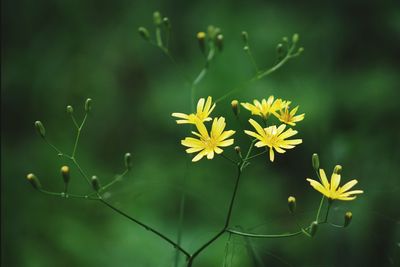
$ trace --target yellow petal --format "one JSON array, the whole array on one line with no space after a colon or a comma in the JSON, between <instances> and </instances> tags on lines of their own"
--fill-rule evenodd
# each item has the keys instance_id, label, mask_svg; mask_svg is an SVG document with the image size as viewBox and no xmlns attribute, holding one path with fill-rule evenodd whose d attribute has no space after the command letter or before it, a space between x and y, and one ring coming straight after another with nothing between
<instances>
[{"instance_id":1,"label":"yellow petal","mask_svg":"<svg viewBox=\"0 0 400 267\"><path fill-rule=\"evenodd\" d=\"M274 153L273 148L270 148L269 153L270 161L273 162L274 160Z\"/></svg>"},{"instance_id":2,"label":"yellow petal","mask_svg":"<svg viewBox=\"0 0 400 267\"><path fill-rule=\"evenodd\" d=\"M196 126L199 132L202 136L205 139L209 138L208 132L203 122L200 121L196 121Z\"/></svg>"},{"instance_id":3,"label":"yellow petal","mask_svg":"<svg viewBox=\"0 0 400 267\"><path fill-rule=\"evenodd\" d=\"M308 181L309 181L310 185L316 190L320 192L322 194L328 197L330 196L329 191L326 190L321 183L318 182L309 178L305 179Z\"/></svg>"},{"instance_id":4,"label":"yellow petal","mask_svg":"<svg viewBox=\"0 0 400 267\"><path fill-rule=\"evenodd\" d=\"M358 183L358 181L354 179L355 180L352 180L348 182L340 188L339 189L338 191L341 193L345 192L352 188L352 187Z\"/></svg>"},{"instance_id":5,"label":"yellow petal","mask_svg":"<svg viewBox=\"0 0 400 267\"><path fill-rule=\"evenodd\" d=\"M250 124L252 125L260 136L265 136L265 132L263 128L254 120L253 119L249 119Z\"/></svg>"},{"instance_id":6,"label":"yellow petal","mask_svg":"<svg viewBox=\"0 0 400 267\"><path fill-rule=\"evenodd\" d=\"M204 105L205 100L204 98L200 98L197 104L197 114L202 113Z\"/></svg>"},{"instance_id":7,"label":"yellow petal","mask_svg":"<svg viewBox=\"0 0 400 267\"><path fill-rule=\"evenodd\" d=\"M331 177L331 192L337 191L336 190L340 183L341 176L339 174L333 173Z\"/></svg>"},{"instance_id":8,"label":"yellow petal","mask_svg":"<svg viewBox=\"0 0 400 267\"><path fill-rule=\"evenodd\" d=\"M330 187L328 180L327 179L327 177L324 170L323 169L319 169L320 178L323 185L328 191Z\"/></svg>"},{"instance_id":9,"label":"yellow petal","mask_svg":"<svg viewBox=\"0 0 400 267\"><path fill-rule=\"evenodd\" d=\"M207 151L206 153L203 149L203 151L197 154L192 160L192 162L196 162L203 158L207 153Z\"/></svg>"},{"instance_id":10,"label":"yellow petal","mask_svg":"<svg viewBox=\"0 0 400 267\"><path fill-rule=\"evenodd\" d=\"M172 113L171 115L174 117L185 119L186 119L190 116L189 115L182 113Z\"/></svg>"}]
</instances>

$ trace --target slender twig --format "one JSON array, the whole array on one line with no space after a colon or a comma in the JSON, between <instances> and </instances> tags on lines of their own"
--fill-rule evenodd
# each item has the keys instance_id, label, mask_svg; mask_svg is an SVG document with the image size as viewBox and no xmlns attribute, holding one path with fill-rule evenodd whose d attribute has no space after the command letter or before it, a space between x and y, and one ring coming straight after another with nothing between
<instances>
[{"instance_id":1,"label":"slender twig","mask_svg":"<svg viewBox=\"0 0 400 267\"><path fill-rule=\"evenodd\" d=\"M293 233L275 234L255 234L238 231L231 229L227 229L226 231L232 234L248 237L255 238L281 238L295 236L302 234L303 234L303 231L298 231Z\"/></svg>"}]
</instances>

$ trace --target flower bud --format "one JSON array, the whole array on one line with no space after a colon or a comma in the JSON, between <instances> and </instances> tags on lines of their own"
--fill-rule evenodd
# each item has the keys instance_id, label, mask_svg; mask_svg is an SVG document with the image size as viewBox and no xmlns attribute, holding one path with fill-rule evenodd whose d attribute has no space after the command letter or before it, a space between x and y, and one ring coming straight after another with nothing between
<instances>
[{"instance_id":1,"label":"flower bud","mask_svg":"<svg viewBox=\"0 0 400 267\"><path fill-rule=\"evenodd\" d=\"M345 213L344 220L344 227L347 227L350 223L352 219L352 212L349 211Z\"/></svg>"},{"instance_id":2,"label":"flower bud","mask_svg":"<svg viewBox=\"0 0 400 267\"><path fill-rule=\"evenodd\" d=\"M169 19L166 17L163 18L163 22L164 26L168 29L172 27L171 26Z\"/></svg>"},{"instance_id":3,"label":"flower bud","mask_svg":"<svg viewBox=\"0 0 400 267\"><path fill-rule=\"evenodd\" d=\"M248 43L248 33L246 31L242 31L242 33L241 33L244 44L247 45Z\"/></svg>"},{"instance_id":4,"label":"flower bud","mask_svg":"<svg viewBox=\"0 0 400 267\"><path fill-rule=\"evenodd\" d=\"M281 43L279 43L276 48L276 51L278 55L282 55L283 51L283 44Z\"/></svg>"},{"instance_id":5,"label":"flower bud","mask_svg":"<svg viewBox=\"0 0 400 267\"><path fill-rule=\"evenodd\" d=\"M292 41L294 44L298 42L299 40L299 34L295 33L292 37Z\"/></svg>"},{"instance_id":6,"label":"flower bud","mask_svg":"<svg viewBox=\"0 0 400 267\"><path fill-rule=\"evenodd\" d=\"M39 135L43 138L45 137L45 129L41 121L35 121L35 124L34 122L37 132L38 130Z\"/></svg>"},{"instance_id":7,"label":"flower bud","mask_svg":"<svg viewBox=\"0 0 400 267\"><path fill-rule=\"evenodd\" d=\"M294 212L296 208L296 198L292 196L289 196L288 199L288 206L290 213L294 213Z\"/></svg>"},{"instance_id":8,"label":"flower bud","mask_svg":"<svg viewBox=\"0 0 400 267\"><path fill-rule=\"evenodd\" d=\"M287 38L286 36L282 38L283 42L287 43L288 41L288 36Z\"/></svg>"},{"instance_id":9,"label":"flower bud","mask_svg":"<svg viewBox=\"0 0 400 267\"><path fill-rule=\"evenodd\" d=\"M247 45L243 47L243 49L246 53L247 52L249 51L249 47Z\"/></svg>"},{"instance_id":10,"label":"flower bud","mask_svg":"<svg viewBox=\"0 0 400 267\"><path fill-rule=\"evenodd\" d=\"M320 165L319 162L319 157L317 153L314 153L312 156L312 165L314 169L315 170L317 171L318 170Z\"/></svg>"},{"instance_id":11,"label":"flower bud","mask_svg":"<svg viewBox=\"0 0 400 267\"><path fill-rule=\"evenodd\" d=\"M33 173L29 173L26 177L27 179L35 189L41 189L41 184L39 180Z\"/></svg>"},{"instance_id":12,"label":"flower bud","mask_svg":"<svg viewBox=\"0 0 400 267\"><path fill-rule=\"evenodd\" d=\"M69 114L73 114L74 111L72 106L70 105L69 104L66 108L67 113Z\"/></svg>"},{"instance_id":13,"label":"flower bud","mask_svg":"<svg viewBox=\"0 0 400 267\"><path fill-rule=\"evenodd\" d=\"M100 187L100 182L97 176L92 176L91 178L91 182L93 189L97 192L99 191L101 186Z\"/></svg>"},{"instance_id":14,"label":"flower bud","mask_svg":"<svg viewBox=\"0 0 400 267\"><path fill-rule=\"evenodd\" d=\"M92 106L91 102L92 104L92 100L93 99L89 98L85 101L85 112L88 113L91 111Z\"/></svg>"},{"instance_id":15,"label":"flower bud","mask_svg":"<svg viewBox=\"0 0 400 267\"><path fill-rule=\"evenodd\" d=\"M65 184L69 183L70 179L70 170L68 166L62 166L61 169L61 174Z\"/></svg>"},{"instance_id":16,"label":"flower bud","mask_svg":"<svg viewBox=\"0 0 400 267\"><path fill-rule=\"evenodd\" d=\"M337 165L334 167L334 171L332 171L336 174L339 174L340 175L342 170L342 166L341 165Z\"/></svg>"},{"instance_id":17,"label":"flower bud","mask_svg":"<svg viewBox=\"0 0 400 267\"><path fill-rule=\"evenodd\" d=\"M156 26L160 26L162 24L162 20L161 15L159 11L155 11L153 14L153 21Z\"/></svg>"},{"instance_id":18,"label":"flower bud","mask_svg":"<svg viewBox=\"0 0 400 267\"><path fill-rule=\"evenodd\" d=\"M130 170L132 166L132 157L130 153L126 153L124 157L125 166L127 170Z\"/></svg>"},{"instance_id":19,"label":"flower bud","mask_svg":"<svg viewBox=\"0 0 400 267\"><path fill-rule=\"evenodd\" d=\"M234 148L235 150L238 154L241 153L241 148L239 146L235 146Z\"/></svg>"},{"instance_id":20,"label":"flower bud","mask_svg":"<svg viewBox=\"0 0 400 267\"><path fill-rule=\"evenodd\" d=\"M238 117L238 115L240 111L239 107L239 103L238 100L233 100L231 103L232 110L236 117L237 115Z\"/></svg>"},{"instance_id":21,"label":"flower bud","mask_svg":"<svg viewBox=\"0 0 400 267\"><path fill-rule=\"evenodd\" d=\"M318 223L315 221L313 221L310 226L309 234L313 237L316 233L318 229Z\"/></svg>"},{"instance_id":22,"label":"flower bud","mask_svg":"<svg viewBox=\"0 0 400 267\"><path fill-rule=\"evenodd\" d=\"M205 32L198 32L196 36L199 44L200 49L203 54L205 53L205 40L206 36Z\"/></svg>"},{"instance_id":23,"label":"flower bud","mask_svg":"<svg viewBox=\"0 0 400 267\"><path fill-rule=\"evenodd\" d=\"M302 54L304 51L304 47L300 47L297 52L298 55Z\"/></svg>"},{"instance_id":24,"label":"flower bud","mask_svg":"<svg viewBox=\"0 0 400 267\"><path fill-rule=\"evenodd\" d=\"M220 52L223 50L223 40L224 38L222 34L218 34L216 37L216 41L215 42L217 47Z\"/></svg>"},{"instance_id":25,"label":"flower bud","mask_svg":"<svg viewBox=\"0 0 400 267\"><path fill-rule=\"evenodd\" d=\"M144 27L139 27L138 30L139 33L142 38L146 41L148 41L150 39L148 30Z\"/></svg>"}]
</instances>

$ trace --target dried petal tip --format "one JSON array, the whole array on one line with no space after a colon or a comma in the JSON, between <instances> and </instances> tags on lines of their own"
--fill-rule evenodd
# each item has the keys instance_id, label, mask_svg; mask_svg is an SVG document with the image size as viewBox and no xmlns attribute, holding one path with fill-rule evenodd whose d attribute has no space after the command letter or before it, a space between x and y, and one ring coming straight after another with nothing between
<instances>
[{"instance_id":1,"label":"dried petal tip","mask_svg":"<svg viewBox=\"0 0 400 267\"><path fill-rule=\"evenodd\" d=\"M61 174L65 184L69 183L70 179L70 170L68 166L62 166L61 169Z\"/></svg>"},{"instance_id":2,"label":"dried petal tip","mask_svg":"<svg viewBox=\"0 0 400 267\"><path fill-rule=\"evenodd\" d=\"M289 196L288 199L288 206L290 213L294 213L294 212L296 208L296 198L292 196Z\"/></svg>"},{"instance_id":3,"label":"dried petal tip","mask_svg":"<svg viewBox=\"0 0 400 267\"><path fill-rule=\"evenodd\" d=\"M146 41L148 41L150 39L148 30L144 27L139 27L138 30L139 33L142 38Z\"/></svg>"},{"instance_id":4,"label":"dried petal tip","mask_svg":"<svg viewBox=\"0 0 400 267\"><path fill-rule=\"evenodd\" d=\"M37 132L38 130L39 135L43 138L45 137L45 129L41 121L35 121L35 124L34 122Z\"/></svg>"},{"instance_id":5,"label":"dried petal tip","mask_svg":"<svg viewBox=\"0 0 400 267\"><path fill-rule=\"evenodd\" d=\"M92 107L92 100L93 99L89 98L85 101L85 112L88 113L91 111Z\"/></svg>"},{"instance_id":6,"label":"dried petal tip","mask_svg":"<svg viewBox=\"0 0 400 267\"><path fill-rule=\"evenodd\" d=\"M341 174L342 168L342 166L340 165L336 165L334 169L334 173L337 174Z\"/></svg>"},{"instance_id":7,"label":"dried petal tip","mask_svg":"<svg viewBox=\"0 0 400 267\"><path fill-rule=\"evenodd\" d=\"M67 113L69 114L73 114L74 111L72 106L70 105L69 104L66 108Z\"/></svg>"},{"instance_id":8,"label":"dried petal tip","mask_svg":"<svg viewBox=\"0 0 400 267\"><path fill-rule=\"evenodd\" d=\"M344 220L344 227L347 227L350 223L352 219L352 212L349 211L345 213Z\"/></svg>"},{"instance_id":9,"label":"dried petal tip","mask_svg":"<svg viewBox=\"0 0 400 267\"><path fill-rule=\"evenodd\" d=\"M91 183L93 188L97 193L100 189L100 182L97 176L92 176L91 179Z\"/></svg>"},{"instance_id":10,"label":"dried petal tip","mask_svg":"<svg viewBox=\"0 0 400 267\"><path fill-rule=\"evenodd\" d=\"M130 170L132 166L132 157L130 153L126 153L124 157L125 166L127 170Z\"/></svg>"},{"instance_id":11,"label":"dried petal tip","mask_svg":"<svg viewBox=\"0 0 400 267\"><path fill-rule=\"evenodd\" d=\"M313 221L310 226L310 229L309 234L313 237L316 233L318 229L318 223L315 221Z\"/></svg>"},{"instance_id":12,"label":"dried petal tip","mask_svg":"<svg viewBox=\"0 0 400 267\"><path fill-rule=\"evenodd\" d=\"M316 169L316 172L319 168L319 157L317 153L314 153L312 156L312 165L315 171Z\"/></svg>"},{"instance_id":13,"label":"dried petal tip","mask_svg":"<svg viewBox=\"0 0 400 267\"><path fill-rule=\"evenodd\" d=\"M232 110L236 117L237 116L238 116L240 110L239 109L239 104L238 100L233 100L231 103Z\"/></svg>"},{"instance_id":14,"label":"dried petal tip","mask_svg":"<svg viewBox=\"0 0 400 267\"><path fill-rule=\"evenodd\" d=\"M29 173L26 177L27 179L35 189L41 189L41 187L42 187L40 182L38 178L33 173Z\"/></svg>"}]
</instances>

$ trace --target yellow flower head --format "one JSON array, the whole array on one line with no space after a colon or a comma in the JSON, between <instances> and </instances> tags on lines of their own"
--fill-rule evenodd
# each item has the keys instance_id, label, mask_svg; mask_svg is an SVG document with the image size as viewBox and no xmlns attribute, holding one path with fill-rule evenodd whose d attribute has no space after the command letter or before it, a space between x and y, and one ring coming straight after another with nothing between
<instances>
[{"instance_id":1,"label":"yellow flower head","mask_svg":"<svg viewBox=\"0 0 400 267\"><path fill-rule=\"evenodd\" d=\"M335 172L332 174L330 183L328 182L327 177L323 169L319 169L320 178L322 183L309 178L307 180L313 188L332 200L336 199L341 200L347 201L352 200L356 198L354 195L363 193L363 190L355 190L349 191L352 187L358 183L358 181L354 179L348 182L340 188L339 186L341 178L341 175Z\"/></svg>"},{"instance_id":2,"label":"yellow flower head","mask_svg":"<svg viewBox=\"0 0 400 267\"><path fill-rule=\"evenodd\" d=\"M191 153L200 152L191 160L194 162L198 161L206 155L208 159L212 159L214 156L214 152L220 154L224 151L219 147L226 147L231 145L234 143L234 139L226 139L232 136L236 132L232 130L224 131L226 125L225 118L222 117L218 118L214 118L211 129L210 134L208 132L203 122L199 120L195 122L198 132L191 132L199 138L199 139L188 137L181 141L182 146L190 147L186 151L187 153Z\"/></svg>"},{"instance_id":3,"label":"yellow flower head","mask_svg":"<svg viewBox=\"0 0 400 267\"><path fill-rule=\"evenodd\" d=\"M253 104L247 103L241 103L242 106L246 109L250 111L251 111L252 115L257 115L262 117L265 119L267 119L269 115L275 113L278 109L282 108L282 104L285 102L280 99L276 99L274 102L274 96L269 96L268 100L262 99L261 102L257 100L253 100Z\"/></svg>"},{"instance_id":4,"label":"yellow flower head","mask_svg":"<svg viewBox=\"0 0 400 267\"><path fill-rule=\"evenodd\" d=\"M256 132L245 130L245 133L259 140L255 145L257 147L262 147L266 146L270 148L269 153L270 161L273 162L274 160L274 149L279 153L283 153L287 152L283 149L291 149L295 147L295 145L302 143L302 139L284 140L298 133L296 131L290 128L284 132L286 126L287 125L283 124L278 127L272 126L266 128L262 128L257 122L252 119L249 119L250 124L255 128Z\"/></svg>"},{"instance_id":5,"label":"yellow flower head","mask_svg":"<svg viewBox=\"0 0 400 267\"><path fill-rule=\"evenodd\" d=\"M215 102L212 106L212 97L209 96L206 102L204 98L200 98L197 104L196 114L191 113L193 114L176 113L172 113L172 116L176 117L181 119L176 121L178 125L179 124L196 124L196 121L199 120L203 122L206 121L210 121L211 119L209 116L215 107Z\"/></svg>"},{"instance_id":6,"label":"yellow flower head","mask_svg":"<svg viewBox=\"0 0 400 267\"><path fill-rule=\"evenodd\" d=\"M290 111L289 110L290 101L281 101L284 103L280 106L282 107L276 112L274 112L274 115L282 122L289 125L294 126L296 125L296 122L302 121L304 118L305 114L295 115L299 107L299 106L296 107Z\"/></svg>"}]
</instances>

